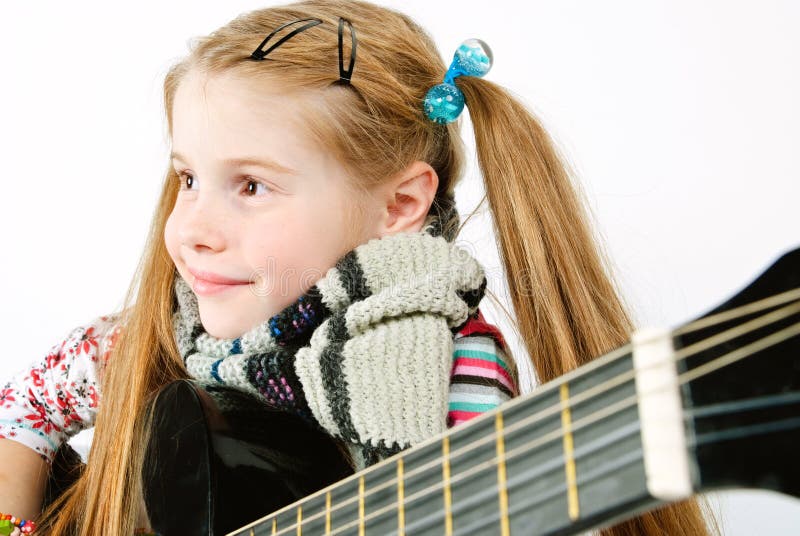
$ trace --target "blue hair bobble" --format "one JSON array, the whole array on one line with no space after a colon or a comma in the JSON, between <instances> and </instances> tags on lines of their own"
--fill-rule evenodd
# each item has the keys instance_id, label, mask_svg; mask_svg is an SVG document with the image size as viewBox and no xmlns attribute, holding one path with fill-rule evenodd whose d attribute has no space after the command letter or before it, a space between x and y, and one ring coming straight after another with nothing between
<instances>
[{"instance_id":1,"label":"blue hair bobble","mask_svg":"<svg viewBox=\"0 0 800 536\"><path fill-rule=\"evenodd\" d=\"M427 93L423 102L423 108L427 118L437 123L446 124L456 120L464 108L464 95L453 82L455 78L462 75L482 77L489 72L493 62L493 56L488 44L479 39L473 38L465 41L458 47L442 83L432 87Z\"/></svg>"}]
</instances>

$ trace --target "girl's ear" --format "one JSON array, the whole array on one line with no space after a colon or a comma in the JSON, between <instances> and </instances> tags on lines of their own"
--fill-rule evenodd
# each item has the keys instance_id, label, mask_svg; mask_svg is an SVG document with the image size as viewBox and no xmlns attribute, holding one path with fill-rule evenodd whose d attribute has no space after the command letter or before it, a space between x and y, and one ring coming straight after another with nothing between
<instances>
[{"instance_id":1,"label":"girl's ear","mask_svg":"<svg viewBox=\"0 0 800 536\"><path fill-rule=\"evenodd\" d=\"M381 216L376 231L379 236L392 235L401 232L417 232L421 230L436 193L438 185L438 176L436 172L428 163L420 161L414 161L401 172L377 187L378 192L375 198L379 203L378 209Z\"/></svg>"}]
</instances>

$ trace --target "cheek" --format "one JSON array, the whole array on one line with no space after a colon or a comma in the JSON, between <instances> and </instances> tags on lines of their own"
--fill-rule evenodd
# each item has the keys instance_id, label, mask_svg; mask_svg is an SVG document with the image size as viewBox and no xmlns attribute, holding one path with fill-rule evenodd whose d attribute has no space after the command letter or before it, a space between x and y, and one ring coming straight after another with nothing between
<instances>
[{"instance_id":1,"label":"cheek","mask_svg":"<svg viewBox=\"0 0 800 536\"><path fill-rule=\"evenodd\" d=\"M297 280L296 272L308 259L309 252L308 248L313 249L313 246L307 244L293 231L289 230L288 221L287 226L283 231L258 233L252 233L242 237L241 247L248 266L257 273L259 278L267 282L274 282L287 279Z\"/></svg>"},{"instance_id":2,"label":"cheek","mask_svg":"<svg viewBox=\"0 0 800 536\"><path fill-rule=\"evenodd\" d=\"M343 254L342 230L339 222L329 220L327 214L304 210L295 217L282 218L280 228L270 232L253 232L243 236L242 249L247 259L247 264L256 271L263 284L273 285L285 290L289 296L306 289L323 275ZM307 217L312 213L316 217Z\"/></svg>"}]
</instances>

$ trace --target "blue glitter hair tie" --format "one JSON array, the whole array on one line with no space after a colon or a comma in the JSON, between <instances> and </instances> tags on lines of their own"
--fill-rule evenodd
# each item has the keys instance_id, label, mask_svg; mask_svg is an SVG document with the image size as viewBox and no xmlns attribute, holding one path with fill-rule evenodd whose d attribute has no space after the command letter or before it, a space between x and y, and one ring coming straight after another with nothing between
<instances>
[{"instance_id":1,"label":"blue glitter hair tie","mask_svg":"<svg viewBox=\"0 0 800 536\"><path fill-rule=\"evenodd\" d=\"M463 92L454 84L454 78L463 75L482 77L489 72L493 62L493 58L491 50L487 43L479 39L473 38L465 41L458 47L442 83L430 88L423 101L423 108L427 118L437 123L445 124L456 120L461 113L465 104Z\"/></svg>"}]
</instances>

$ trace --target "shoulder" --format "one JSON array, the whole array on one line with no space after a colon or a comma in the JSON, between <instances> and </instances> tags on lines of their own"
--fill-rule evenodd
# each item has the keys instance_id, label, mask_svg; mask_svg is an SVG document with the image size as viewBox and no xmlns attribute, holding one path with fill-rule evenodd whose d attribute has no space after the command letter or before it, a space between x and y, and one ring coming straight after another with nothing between
<instances>
[{"instance_id":1,"label":"shoulder","mask_svg":"<svg viewBox=\"0 0 800 536\"><path fill-rule=\"evenodd\" d=\"M455 336L454 341L453 366L451 376L451 381L466 381L476 383L491 384L503 391L509 396L516 396L517 392L516 369L511 358L506 341L498 327L486 321L479 308Z\"/></svg>"},{"instance_id":2,"label":"shoulder","mask_svg":"<svg viewBox=\"0 0 800 536\"><path fill-rule=\"evenodd\" d=\"M516 371L505 340L498 327L487 322L479 309L455 335L450 384L448 420L448 427L468 420L484 412L494 408L518 394Z\"/></svg>"},{"instance_id":3,"label":"shoulder","mask_svg":"<svg viewBox=\"0 0 800 536\"><path fill-rule=\"evenodd\" d=\"M471 337L480 336L491 337L501 350L507 352L508 350L506 341L498 327L487 322L479 308L475 313L469 317L466 323L455 335L455 340L465 337Z\"/></svg>"},{"instance_id":4,"label":"shoulder","mask_svg":"<svg viewBox=\"0 0 800 536\"><path fill-rule=\"evenodd\" d=\"M49 359L54 359L70 357L78 357L87 358L103 366L116 342L121 330L120 313L112 313L95 317L71 329L62 340L51 348Z\"/></svg>"},{"instance_id":5,"label":"shoulder","mask_svg":"<svg viewBox=\"0 0 800 536\"><path fill-rule=\"evenodd\" d=\"M99 401L99 377L119 332L119 319L116 314L98 316L69 330L41 357L9 378L0 388L0 437L15 440L38 452L47 462L51 462L59 446L71 436L93 424Z\"/></svg>"}]
</instances>

